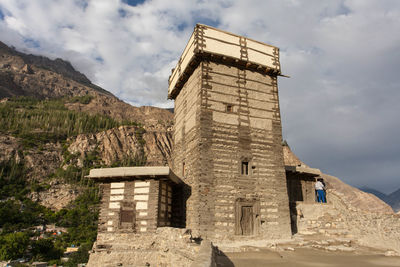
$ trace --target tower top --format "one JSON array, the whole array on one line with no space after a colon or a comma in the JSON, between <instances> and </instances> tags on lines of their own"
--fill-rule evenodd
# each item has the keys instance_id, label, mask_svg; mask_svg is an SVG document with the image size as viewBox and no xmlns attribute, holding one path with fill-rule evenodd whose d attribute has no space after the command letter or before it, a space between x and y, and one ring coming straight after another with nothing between
<instances>
[{"instance_id":1,"label":"tower top","mask_svg":"<svg viewBox=\"0 0 400 267\"><path fill-rule=\"evenodd\" d=\"M182 87L198 64L203 59L208 59L213 61L217 61L266 73L272 75L277 75L281 74L279 58L279 48L245 37L231 33L202 24L197 24L180 58L169 79L168 98L175 99Z\"/></svg>"}]
</instances>

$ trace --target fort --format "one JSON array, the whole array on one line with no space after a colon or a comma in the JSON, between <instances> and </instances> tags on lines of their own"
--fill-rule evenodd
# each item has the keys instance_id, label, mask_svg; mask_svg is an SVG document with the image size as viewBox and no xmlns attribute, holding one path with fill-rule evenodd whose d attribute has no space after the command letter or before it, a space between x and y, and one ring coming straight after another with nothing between
<instances>
[{"instance_id":1,"label":"fort","mask_svg":"<svg viewBox=\"0 0 400 267\"><path fill-rule=\"evenodd\" d=\"M89 260L89 266L143 265L152 266L187 266L193 263L202 249L199 244L257 240L289 239L300 230L306 230L315 226L306 224L298 207L303 207L304 212L312 213L315 197L314 188L315 178L320 176L321 172L298 162L285 166L284 153L282 146L282 131L278 92L278 76L282 75L279 58L279 48L207 26L198 23L169 79L168 98L174 99L174 143L171 166L92 169L88 177L101 183L102 201L99 219L98 237Z\"/></svg>"}]
</instances>

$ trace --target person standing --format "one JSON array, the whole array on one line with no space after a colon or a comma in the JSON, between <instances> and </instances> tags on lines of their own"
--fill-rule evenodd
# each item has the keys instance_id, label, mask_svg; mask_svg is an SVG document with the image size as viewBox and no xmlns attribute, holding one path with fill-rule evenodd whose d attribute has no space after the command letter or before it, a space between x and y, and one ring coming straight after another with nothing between
<instances>
[{"instance_id":1,"label":"person standing","mask_svg":"<svg viewBox=\"0 0 400 267\"><path fill-rule=\"evenodd\" d=\"M317 195L317 199L319 203L326 203L325 192L325 187L322 181L320 180L323 180L319 178L315 184L315 188Z\"/></svg>"}]
</instances>

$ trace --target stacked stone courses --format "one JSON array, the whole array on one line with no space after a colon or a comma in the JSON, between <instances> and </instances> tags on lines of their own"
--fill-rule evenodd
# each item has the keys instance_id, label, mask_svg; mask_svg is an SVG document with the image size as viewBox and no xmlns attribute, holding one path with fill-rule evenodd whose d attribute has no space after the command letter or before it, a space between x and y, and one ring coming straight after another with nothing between
<instances>
[{"instance_id":1,"label":"stacked stone courses","mask_svg":"<svg viewBox=\"0 0 400 267\"><path fill-rule=\"evenodd\" d=\"M110 183L105 183L101 185L102 197L99 219L99 232L108 232L112 233L117 232L125 233L136 232L154 232L157 226L158 205L154 202L158 199L158 193L159 181L124 181L126 182ZM132 222L125 225L121 222L121 210L124 209L125 204L129 210L129 204L132 208L131 209L136 218ZM150 205L151 209L148 208Z\"/></svg>"},{"instance_id":2,"label":"stacked stone courses","mask_svg":"<svg viewBox=\"0 0 400 267\"><path fill-rule=\"evenodd\" d=\"M260 238L285 238L291 236L287 188L281 143L282 138L276 74L247 68L243 62L215 56L209 54L196 56L197 66L185 73L187 80L175 95L175 117L173 163L173 169L191 188L187 206L186 227L192 230L195 235L214 240ZM246 234L238 233L243 215L238 211L242 206L251 208L251 231ZM241 173L242 164L248 164L248 175ZM243 201L243 205L237 203Z\"/></svg>"}]
</instances>

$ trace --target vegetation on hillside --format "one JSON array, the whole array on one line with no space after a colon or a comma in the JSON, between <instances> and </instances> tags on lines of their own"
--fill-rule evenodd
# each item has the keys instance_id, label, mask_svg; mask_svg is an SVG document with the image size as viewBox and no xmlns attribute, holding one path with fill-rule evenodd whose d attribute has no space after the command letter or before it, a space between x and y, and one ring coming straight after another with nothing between
<instances>
[{"instance_id":1,"label":"vegetation on hillside","mask_svg":"<svg viewBox=\"0 0 400 267\"><path fill-rule=\"evenodd\" d=\"M26 174L24 170L23 163L16 163L12 161L1 163L0 172L4 174L0 176L1 205L0 206L0 228L2 229L0 235L0 260L7 260L19 258L29 255L31 260L51 261L54 263L58 263L66 247L74 245L80 247L81 252L74 255L68 263L63 266L75 266L74 264L87 261L88 257L87 253L95 240L97 233L97 226L99 195L97 187L90 181L86 179L79 181L83 188L83 193L67 207L57 212L49 209L32 200L27 197L27 193L37 188L32 184L24 179ZM36 227L51 224L61 227L65 227L68 231L58 235L53 235L36 231ZM21 167L21 171L14 171L17 166ZM20 191L16 189L8 191L11 188L23 188ZM66 177L62 177L66 180L73 180ZM80 259L75 259L78 255ZM68 172L63 175L67 176Z\"/></svg>"},{"instance_id":2,"label":"vegetation on hillside","mask_svg":"<svg viewBox=\"0 0 400 267\"><path fill-rule=\"evenodd\" d=\"M71 98L44 100L23 97L10 99L0 104L0 134L6 134L16 136L20 140L21 148L20 155L24 155L28 150L43 150L43 145L50 142L62 144L64 162L48 179L60 179L67 183L72 184L80 188L81 194L65 208L57 212L49 209L32 200L28 197L29 193L48 189L49 185L44 181L30 181L26 179L28 171L26 167L22 156L18 161L14 159L0 163L0 260L8 260L24 257L32 261L46 261L53 263L61 264L60 260L66 248L73 245L79 247L79 251L73 254L68 262L63 262L62 266L74 266L88 260L88 253L97 235L97 227L99 196L98 187L85 177L91 168L103 166L97 149L87 152L81 163L77 165L80 155L71 154L68 150L68 139L82 133L95 133L124 125L131 125L136 127L136 135L143 148L144 143L143 136L144 130L139 123L126 121L117 121L107 116L101 115L92 115L67 109L64 104L68 102L79 102L87 105L92 99L91 95ZM144 165L147 160L144 156L128 158L115 162L111 166L131 166ZM58 227L63 227L68 230L60 234L49 234L42 230L38 231L37 226L54 224Z\"/></svg>"},{"instance_id":3,"label":"vegetation on hillside","mask_svg":"<svg viewBox=\"0 0 400 267\"><path fill-rule=\"evenodd\" d=\"M0 133L4 133L11 134L22 139L24 147L35 147L48 142L57 142L66 140L69 137L85 133L95 133L100 131L107 130L122 125L132 125L137 126L136 122L120 122L115 120L110 117L102 115L90 115L86 113L69 110L64 106L66 102L78 102L86 103L91 100L91 96L84 96L65 99L39 100L25 97L17 98L13 98L0 105L0 125L1 123Z\"/></svg>"}]
</instances>

